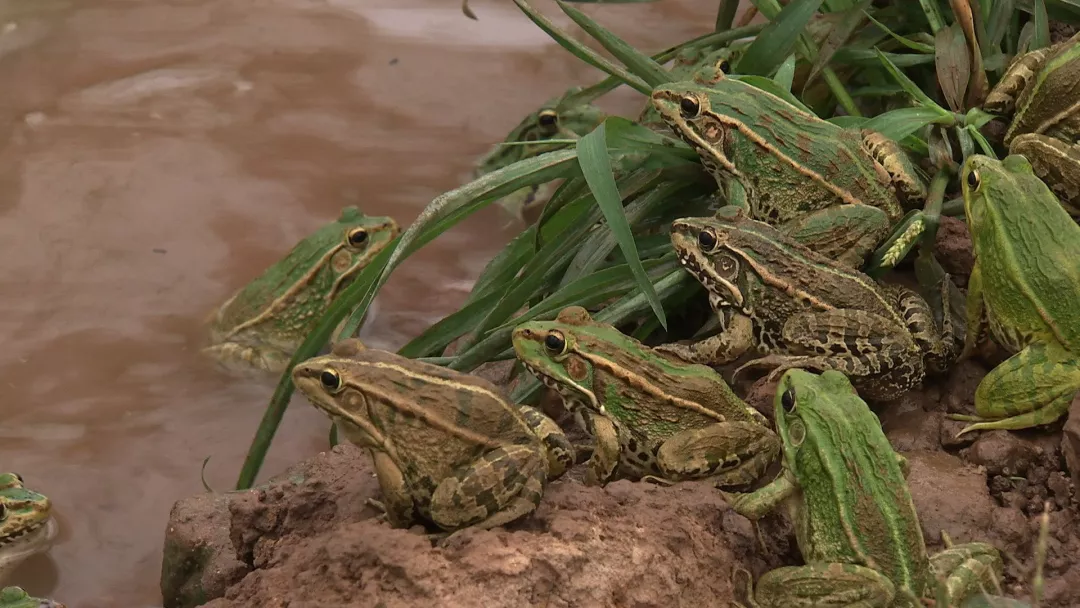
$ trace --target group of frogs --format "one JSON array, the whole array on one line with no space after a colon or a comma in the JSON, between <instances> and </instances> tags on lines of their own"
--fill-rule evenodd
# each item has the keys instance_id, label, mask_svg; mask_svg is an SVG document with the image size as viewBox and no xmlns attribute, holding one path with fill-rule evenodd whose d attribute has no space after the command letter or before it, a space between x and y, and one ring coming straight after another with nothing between
<instances>
[{"instance_id":1,"label":"group of frogs","mask_svg":"<svg viewBox=\"0 0 1080 608\"><path fill-rule=\"evenodd\" d=\"M1080 385L1080 228L1073 219L1080 152L1075 100L1060 95L1080 72L1078 38L1016 58L985 104L1008 121L1005 160L973 154L958 175L976 262L968 284L966 321L962 338L947 309L950 277L928 287L942 307L915 290L879 281L861 271L868 255L888 242L906 210L916 210L927 197L925 182L899 145L872 131L840 127L730 74L729 50L712 51L688 65L689 79L655 88L640 123L671 130L693 147L729 202L712 216L678 219L669 229L678 262L703 285L720 329L701 340L649 347L574 305L550 320L523 322L511 334L517 360L557 394L591 441L575 446L554 421L533 407L511 403L495 384L476 376L369 347L350 337L290 372L300 392L334 422L342 435L370 453L383 496L376 505L395 528L429 522L445 533L504 525L534 512L547 486L588 455L583 482L592 486L621 478L669 483L712 479L738 513L754 520L787 506L806 565L773 569L758 580L748 603L765 607L826 605L917 606L932 598L953 605L994 586L1002 571L1002 557L993 545L973 541L929 557L906 481L906 460L892 449L866 399L888 402L974 353L988 336L1012 354L979 383L965 430L1028 428L1060 419ZM281 373L318 316L352 278L399 233L396 222L349 208L221 306L211 319L211 344L204 351L227 367ZM590 106L578 113L554 103L531 115L510 137L536 145L514 147L511 158L487 156L484 170L553 148L546 140L591 129L604 115ZM766 367L777 384L772 421L737 396L714 367L757 354L734 372ZM778 460L780 473L763 485L759 483ZM524 198L544 198L533 188Z\"/></svg>"}]
</instances>

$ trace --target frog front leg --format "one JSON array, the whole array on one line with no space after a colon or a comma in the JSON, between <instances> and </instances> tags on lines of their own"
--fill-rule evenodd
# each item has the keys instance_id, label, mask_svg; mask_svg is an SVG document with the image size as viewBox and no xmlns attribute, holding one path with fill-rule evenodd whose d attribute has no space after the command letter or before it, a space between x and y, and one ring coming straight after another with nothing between
<instances>
[{"instance_id":1,"label":"frog front leg","mask_svg":"<svg viewBox=\"0 0 1080 608\"><path fill-rule=\"evenodd\" d=\"M780 443L776 434L766 427L758 423L738 421L731 421L709 425L702 428L684 430L673 435L662 443L657 454L657 464L664 478L673 481L692 479L715 478L717 487L734 487L749 484L761 476L779 453Z\"/></svg>"},{"instance_id":2,"label":"frog front leg","mask_svg":"<svg viewBox=\"0 0 1080 608\"><path fill-rule=\"evenodd\" d=\"M546 482L546 458L541 447L534 445L508 445L489 450L471 464L460 469L452 476L442 480L432 494L430 510L431 521L445 530L455 530L468 526L487 529L506 524L532 512L540 502Z\"/></svg>"},{"instance_id":3,"label":"frog front leg","mask_svg":"<svg viewBox=\"0 0 1080 608\"><path fill-rule=\"evenodd\" d=\"M613 421L605 416L582 408L580 418L585 424L587 432L594 437L595 445L593 453L586 464L587 470L584 482L587 486L604 485L613 479L617 473L620 460L621 450L618 430Z\"/></svg>"},{"instance_id":4,"label":"frog front leg","mask_svg":"<svg viewBox=\"0 0 1080 608\"><path fill-rule=\"evenodd\" d=\"M815 252L837 260L851 268L860 268L869 254L889 233L890 223L887 214L880 209L869 205L853 204L842 204L802 215L783 224L780 228L784 233Z\"/></svg>"},{"instance_id":5,"label":"frog front leg","mask_svg":"<svg viewBox=\"0 0 1080 608\"><path fill-rule=\"evenodd\" d=\"M710 365L721 365L735 360L749 349L753 343L753 323L749 317L740 313L728 313L728 311L717 312L729 317L724 324L723 330L717 334L690 344L673 343L660 345L653 348L654 352L672 355L686 362Z\"/></svg>"},{"instance_id":6,"label":"frog front leg","mask_svg":"<svg viewBox=\"0 0 1080 608\"><path fill-rule=\"evenodd\" d=\"M965 360L973 355L986 332L988 326L981 274L981 266L976 260L969 278L966 302L966 329L964 344L957 361Z\"/></svg>"},{"instance_id":7,"label":"frog front leg","mask_svg":"<svg viewBox=\"0 0 1080 608\"><path fill-rule=\"evenodd\" d=\"M949 606L959 606L968 598L979 592L989 592L997 589L1002 573L1002 560L999 552L992 544L976 542L957 545L936 554L930 558L930 564L936 578L942 579Z\"/></svg>"},{"instance_id":8,"label":"frog front leg","mask_svg":"<svg viewBox=\"0 0 1080 608\"><path fill-rule=\"evenodd\" d=\"M1006 429L1014 430L1052 423L1066 413L1073 398L1080 389L1080 359L1055 342L1031 344L990 371L980 383L975 392L975 405L977 416L950 414L949 419L977 422L962 429L958 436L974 430Z\"/></svg>"},{"instance_id":9,"label":"frog front leg","mask_svg":"<svg viewBox=\"0 0 1080 608\"><path fill-rule=\"evenodd\" d=\"M391 526L395 528L407 528L413 523L415 515L414 502L406 484L401 470L386 452L374 449L369 449L369 453L372 457L378 482L382 492L383 502L370 501L376 508L380 508L384 513Z\"/></svg>"},{"instance_id":10,"label":"frog front leg","mask_svg":"<svg viewBox=\"0 0 1080 608\"><path fill-rule=\"evenodd\" d=\"M797 567L781 567L768 572L760 578L754 590L751 605L757 608L809 608L815 606L858 606L864 608L887 608L892 606L896 592L894 584L884 575L868 567L842 563L818 563Z\"/></svg>"},{"instance_id":11,"label":"frog front leg","mask_svg":"<svg viewBox=\"0 0 1080 608\"><path fill-rule=\"evenodd\" d=\"M544 448L548 463L547 480L552 481L560 477L576 463L576 452L574 447L560 427L552 420L537 409L526 405L518 405L519 410L528 425L541 441Z\"/></svg>"}]
</instances>

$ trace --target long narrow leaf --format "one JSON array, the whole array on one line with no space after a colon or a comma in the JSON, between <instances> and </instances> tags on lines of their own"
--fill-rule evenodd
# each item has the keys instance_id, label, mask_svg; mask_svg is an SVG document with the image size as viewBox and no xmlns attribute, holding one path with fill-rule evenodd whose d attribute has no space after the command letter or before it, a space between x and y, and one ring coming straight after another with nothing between
<instances>
[{"instance_id":1,"label":"long narrow leaf","mask_svg":"<svg viewBox=\"0 0 1080 608\"><path fill-rule=\"evenodd\" d=\"M557 5L578 25L621 62L636 76L653 87L673 81L670 73L659 64L630 45L577 9L560 0L556 0Z\"/></svg>"},{"instance_id":2,"label":"long narrow leaf","mask_svg":"<svg viewBox=\"0 0 1080 608\"><path fill-rule=\"evenodd\" d=\"M626 69L609 61L569 35L533 8L524 0L514 0L518 7L535 23L561 46L580 59L614 77L618 78L628 85L647 96L651 91L652 87L643 80Z\"/></svg>"},{"instance_id":3,"label":"long narrow leaf","mask_svg":"<svg viewBox=\"0 0 1080 608\"><path fill-rule=\"evenodd\" d=\"M1049 21L1044 0L1035 0L1034 7L1034 35L1032 43L1028 50L1035 50L1047 47L1050 45Z\"/></svg>"},{"instance_id":4,"label":"long narrow leaf","mask_svg":"<svg viewBox=\"0 0 1080 608\"><path fill-rule=\"evenodd\" d=\"M879 50L875 48L876 53L880 61L894 78L914 100L928 107L940 108L922 89L907 77L891 60L891 59ZM947 112L942 107L941 112Z\"/></svg>"},{"instance_id":5,"label":"long narrow leaf","mask_svg":"<svg viewBox=\"0 0 1080 608\"><path fill-rule=\"evenodd\" d=\"M598 204L608 224L615 235L641 289L647 298L662 326L666 327L666 317L662 306L639 260L633 236L623 211L622 200L615 182L606 140L605 125L602 124L590 133L582 137L577 144L578 160L583 174L595 196Z\"/></svg>"},{"instance_id":6,"label":"long narrow leaf","mask_svg":"<svg viewBox=\"0 0 1080 608\"><path fill-rule=\"evenodd\" d=\"M757 37L737 63L735 71L741 74L749 74L767 76L782 63L794 48L800 34L821 5L822 0L794 0L785 7L781 11Z\"/></svg>"}]
</instances>

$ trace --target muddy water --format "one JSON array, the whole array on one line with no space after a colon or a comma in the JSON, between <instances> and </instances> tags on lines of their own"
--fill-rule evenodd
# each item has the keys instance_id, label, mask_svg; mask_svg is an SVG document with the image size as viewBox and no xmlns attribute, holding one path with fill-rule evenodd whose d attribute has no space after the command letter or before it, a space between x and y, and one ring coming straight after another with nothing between
<instances>
[{"instance_id":1,"label":"muddy water","mask_svg":"<svg viewBox=\"0 0 1080 608\"><path fill-rule=\"evenodd\" d=\"M539 102L573 83L593 81L595 73L555 46L508 2L475 0L476 23L461 16L457 0L189 0L185 2L4 0L0 11L0 248L2 258L0 387L0 469L17 471L55 502L63 532L51 552L28 562L11 581L75 607L159 605L160 544L170 506L179 498L201 492L200 465L210 455L205 478L213 489L230 489L273 385L224 376L197 356L203 319L215 305L348 203L408 223L436 195L459 184L474 159ZM413 257L393 277L378 300L381 311L365 337L375 347L396 348L460 303L483 264L519 229L493 208L478 214ZM710 30L713 2L667 1L654 5L590 7L588 11L649 50ZM260 479L326 447L327 421L299 399L292 404ZM642 99L629 91L612 103L633 111ZM552 17L559 14L551 2L533 2Z\"/></svg>"}]
</instances>

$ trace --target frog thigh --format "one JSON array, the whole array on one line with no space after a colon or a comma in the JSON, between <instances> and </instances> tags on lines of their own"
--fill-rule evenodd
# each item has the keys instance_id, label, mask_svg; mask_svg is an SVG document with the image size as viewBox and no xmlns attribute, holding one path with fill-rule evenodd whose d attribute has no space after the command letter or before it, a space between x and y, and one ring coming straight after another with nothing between
<instances>
[{"instance_id":1,"label":"frog thigh","mask_svg":"<svg viewBox=\"0 0 1080 608\"><path fill-rule=\"evenodd\" d=\"M576 456L575 449L561 428L551 419L536 408L525 405L519 405L518 408L526 422L532 430L540 439L545 449L548 465L547 480L551 481L560 477L575 464Z\"/></svg>"},{"instance_id":2,"label":"frog thigh","mask_svg":"<svg viewBox=\"0 0 1080 608\"><path fill-rule=\"evenodd\" d=\"M754 481L762 475L779 452L779 440L772 431L758 423L739 421L730 421L682 431L675 434L662 443L657 454L657 464L665 479L676 481L716 477L717 487L726 487L744 485Z\"/></svg>"},{"instance_id":3,"label":"frog thigh","mask_svg":"<svg viewBox=\"0 0 1080 608\"><path fill-rule=\"evenodd\" d=\"M546 460L542 450L530 445L510 445L492 449L467 466L459 468L456 474L441 481L431 496L430 514L432 521L445 530L454 530L468 526L487 529L508 523L533 511L539 503L546 483Z\"/></svg>"},{"instance_id":4,"label":"frog thigh","mask_svg":"<svg viewBox=\"0 0 1080 608\"><path fill-rule=\"evenodd\" d=\"M784 233L816 252L839 260L846 265L855 268L861 267L867 256L889 232L890 223L885 212L873 206L858 204L843 204L804 214L798 218L785 223L781 228Z\"/></svg>"},{"instance_id":5,"label":"frog thigh","mask_svg":"<svg viewBox=\"0 0 1080 608\"><path fill-rule=\"evenodd\" d=\"M243 372L249 372L253 369L265 371L274 374L283 374L292 356L280 350L265 346L257 347L230 341L226 341L206 347L202 349L203 354L216 360L227 370Z\"/></svg>"},{"instance_id":6,"label":"frog thigh","mask_svg":"<svg viewBox=\"0 0 1080 608\"><path fill-rule=\"evenodd\" d=\"M944 579L946 595L949 599L949 605L959 605L968 597L980 591L991 592L997 588L1002 572L1002 561L999 551L989 543L976 542L957 545L934 555L930 559L932 569L936 577Z\"/></svg>"},{"instance_id":7,"label":"frog thigh","mask_svg":"<svg viewBox=\"0 0 1080 608\"><path fill-rule=\"evenodd\" d=\"M797 567L782 567L768 572L759 579L754 592L754 596L760 608L807 608L819 606L857 606L867 608L886 608L891 606L896 593L894 584L884 575L872 569L852 564L832 563L818 563Z\"/></svg>"},{"instance_id":8,"label":"frog thigh","mask_svg":"<svg viewBox=\"0 0 1080 608\"><path fill-rule=\"evenodd\" d=\"M1065 414L1073 398L1080 389L1080 359L1057 344L1032 343L989 372L980 383L975 393L975 405L978 416L953 416L952 419L980 421L963 429L960 434L974 430L999 429L1022 429L1053 422Z\"/></svg>"},{"instance_id":9,"label":"frog thigh","mask_svg":"<svg viewBox=\"0 0 1080 608\"><path fill-rule=\"evenodd\" d=\"M388 520L393 528L402 528L410 526L414 519L414 502L405 483L403 473L386 452L369 449L369 453L373 460L377 478L382 492L384 502L383 507Z\"/></svg>"}]
</instances>

